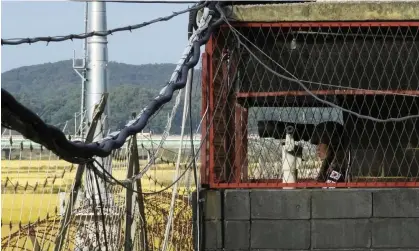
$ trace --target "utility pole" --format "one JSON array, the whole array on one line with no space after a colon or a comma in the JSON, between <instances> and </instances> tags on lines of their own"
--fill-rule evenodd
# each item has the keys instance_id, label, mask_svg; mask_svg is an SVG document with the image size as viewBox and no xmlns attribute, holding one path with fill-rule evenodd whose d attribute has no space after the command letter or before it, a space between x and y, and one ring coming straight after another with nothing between
<instances>
[{"instance_id":1,"label":"utility pole","mask_svg":"<svg viewBox=\"0 0 419 251\"><path fill-rule=\"evenodd\" d=\"M100 102L103 94L107 93L107 84L108 80L107 71L108 62L107 37L103 36L94 36L88 39L88 60L87 69L86 98L86 119L88 123L91 123L93 116L93 110L96 104ZM98 32L107 30L106 6L106 2L98 1L94 1L90 3L89 13L90 11L90 27L89 31L96 31ZM95 136L93 141L98 141L102 139L107 131L108 127L107 119L108 115L108 105L106 105L102 119L98 124L95 131ZM89 184L92 182L88 179L86 179L87 188L88 187L92 188L96 195L99 192L104 196L105 188L102 182L100 188L101 191L97 191L95 184ZM106 168L110 168L104 165L105 164L101 157L96 160ZM106 196L101 197L106 199ZM112 170L106 170L110 172Z\"/></svg>"},{"instance_id":2,"label":"utility pole","mask_svg":"<svg viewBox=\"0 0 419 251\"><path fill-rule=\"evenodd\" d=\"M107 94L107 88L108 76L107 72L108 62L107 36L92 36L87 41L88 55L86 76L87 76L85 96L85 119L87 124L91 124L94 114L94 106L100 103L102 96ZM101 220L100 199L101 198L104 213L105 223L112 212L108 211L112 208L112 199L110 194L107 194L105 183L102 179L97 178L99 185L96 184L95 175L92 170L86 170L85 175L85 179L87 202L97 206L95 208L89 207L97 212L94 213L98 215L100 239L95 241L95 246L103 248L99 248L105 250L102 245L104 245L103 238L107 238L107 243L112 251L114 243L109 239L114 239L115 233L111 233L108 224L102 224ZM107 31L106 1L92 1L89 5L89 32L96 31L96 32ZM94 130L94 136L93 141L96 142L101 140L105 137L108 130L108 104L105 105L104 111ZM97 163L94 163L97 171L102 172L102 170L98 163L106 169L111 174L111 164L110 166L111 157L105 158L96 158ZM88 236L95 236L94 233L89 233ZM93 222L85 222L93 225ZM106 237L104 235L106 229Z\"/></svg>"}]
</instances>

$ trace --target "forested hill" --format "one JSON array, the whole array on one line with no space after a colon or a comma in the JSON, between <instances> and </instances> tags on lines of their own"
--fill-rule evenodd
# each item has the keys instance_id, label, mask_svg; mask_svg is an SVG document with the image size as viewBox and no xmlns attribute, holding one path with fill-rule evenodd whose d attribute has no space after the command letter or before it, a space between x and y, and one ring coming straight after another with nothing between
<instances>
[{"instance_id":1,"label":"forested hill","mask_svg":"<svg viewBox=\"0 0 419 251\"><path fill-rule=\"evenodd\" d=\"M70 131L74 124L74 113L80 111L81 79L73 70L71 59L54 63L50 63L21 67L2 73L1 80L2 87L13 94L17 100L37 113L48 123L55 125L70 120L68 124ZM109 77L108 88L110 95L109 103L110 107L109 121L111 129L116 129L124 125L132 112L139 112L154 98L169 79L176 66L175 64L158 64L132 65L114 62L110 62L108 66ZM192 114L195 127L199 122L201 104L200 93L200 70L195 70L192 98ZM151 129L156 133L161 133L165 128L168 116L171 111L176 95L172 101L164 106L157 116L153 118L147 129ZM183 105L182 101L173 123L171 132L176 134L180 132Z\"/></svg>"}]
</instances>

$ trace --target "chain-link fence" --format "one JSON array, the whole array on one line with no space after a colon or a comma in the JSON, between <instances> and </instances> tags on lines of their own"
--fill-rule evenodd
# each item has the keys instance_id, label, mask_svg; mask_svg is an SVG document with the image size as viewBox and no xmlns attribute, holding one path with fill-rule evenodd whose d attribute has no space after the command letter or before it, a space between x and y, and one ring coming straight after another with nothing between
<instances>
[{"instance_id":1,"label":"chain-link fence","mask_svg":"<svg viewBox=\"0 0 419 251\"><path fill-rule=\"evenodd\" d=\"M203 154L203 182L213 187L322 187L331 186L354 187L401 186L419 186L419 128L417 116L419 112L419 47L418 22L338 22L304 23L244 23L226 24L215 33L207 46L203 59L203 105L209 107L209 118L213 118L213 125L208 119L203 127L210 127Z\"/></svg>"}]
</instances>

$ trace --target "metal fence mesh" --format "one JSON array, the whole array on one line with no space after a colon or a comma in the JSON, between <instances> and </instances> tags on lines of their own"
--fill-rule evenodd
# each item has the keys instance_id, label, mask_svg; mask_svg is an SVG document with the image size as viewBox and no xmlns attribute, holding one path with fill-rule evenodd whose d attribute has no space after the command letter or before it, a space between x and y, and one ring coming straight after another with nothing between
<instances>
[{"instance_id":1,"label":"metal fence mesh","mask_svg":"<svg viewBox=\"0 0 419 251\"><path fill-rule=\"evenodd\" d=\"M353 22L349 23L239 23L231 26L226 25L215 34L207 47L204 59L203 103L209 105L214 122L207 138L208 145L205 150L206 182L214 187L309 186L416 186L419 173L419 134L418 118L405 116L419 115L419 54L418 23L379 23Z\"/></svg>"},{"instance_id":2,"label":"metal fence mesh","mask_svg":"<svg viewBox=\"0 0 419 251\"><path fill-rule=\"evenodd\" d=\"M123 250L126 240L126 219L131 216L131 245L138 250L161 250L165 237L165 230L168 220L174 188L159 192L171 184L175 176L175 162L178 154L172 149L165 148L163 142L161 147L157 147L159 139L138 135L138 145L136 157L141 169L151 162L149 170L143 174L139 188L137 182L133 182L133 189L143 191L141 202L137 195L133 197L131 210L127 209L127 189L109 180L103 180L90 170L85 170L76 202L68 222L64 224L64 216L67 204L71 201L70 197L78 166L59 159L49 151L37 144L16 135L2 136L2 214L1 219L2 235L1 244L2 250L54 250L59 236L63 235L62 250L91 250L99 248L105 250L105 237L108 250ZM166 250L192 250L192 216L191 197L193 180L190 173L180 180L176 192L173 217ZM133 163L131 159L134 152L130 145L133 141L129 139L127 144L119 150L113 152L110 160L104 160L104 167L108 169L116 179L123 180L129 177L128 170ZM101 194L102 205L93 203L90 197L97 197L96 177L106 192ZM179 172L182 172L189 160L184 152ZM62 231L63 224L68 227L67 231ZM92 188L87 184L93 184Z\"/></svg>"}]
</instances>

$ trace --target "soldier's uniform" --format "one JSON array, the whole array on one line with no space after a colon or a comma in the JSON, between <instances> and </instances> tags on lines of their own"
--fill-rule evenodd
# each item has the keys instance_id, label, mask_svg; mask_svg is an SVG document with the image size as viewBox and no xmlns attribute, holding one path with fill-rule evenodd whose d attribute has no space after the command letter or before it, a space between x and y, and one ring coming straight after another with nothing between
<instances>
[{"instance_id":1,"label":"soldier's uniform","mask_svg":"<svg viewBox=\"0 0 419 251\"><path fill-rule=\"evenodd\" d=\"M348 139L345 135L344 127L340 123L328 121L329 122L324 122L317 125L314 131L311 139L311 143L316 145L321 144L325 144L328 146L326 158L323 161L317 180L319 182L333 183L342 182L349 182L349 169L351 161L350 150L347 144Z\"/></svg>"}]
</instances>

